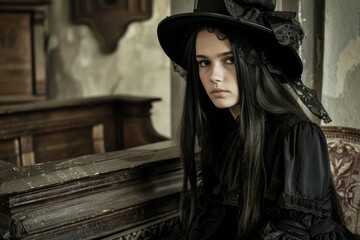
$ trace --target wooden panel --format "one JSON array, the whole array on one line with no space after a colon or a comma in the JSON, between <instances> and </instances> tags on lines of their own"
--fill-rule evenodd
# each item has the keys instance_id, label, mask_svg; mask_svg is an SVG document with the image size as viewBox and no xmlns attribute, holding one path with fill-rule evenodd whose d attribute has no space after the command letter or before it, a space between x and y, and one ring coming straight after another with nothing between
<instances>
[{"instance_id":1,"label":"wooden panel","mask_svg":"<svg viewBox=\"0 0 360 240\"><path fill-rule=\"evenodd\" d=\"M42 107L45 106L41 104L28 104L23 106L28 108L25 112L2 114L0 122L1 123L2 135L9 137L27 134L33 134L51 132L72 128L82 127L92 125L102 121L103 119L112 118L112 110L111 105L98 105L79 107L80 106L61 107L58 109L54 107L52 110L51 107L44 111ZM51 106L51 103L60 103L63 101L56 101L50 102L45 103ZM8 111L13 111L21 107L14 106Z\"/></svg>"},{"instance_id":2,"label":"wooden panel","mask_svg":"<svg viewBox=\"0 0 360 240\"><path fill-rule=\"evenodd\" d=\"M149 143L155 141L163 141L167 139L160 135L154 129L150 118L151 102L145 99L140 99L137 101L133 101L125 102L121 101L117 102L118 116L119 121L121 121L120 128L121 126L122 138L122 142L123 148L128 148Z\"/></svg>"},{"instance_id":3,"label":"wooden panel","mask_svg":"<svg viewBox=\"0 0 360 240\"><path fill-rule=\"evenodd\" d=\"M123 149L121 147L120 136L124 133L119 132L118 130L119 126L117 121L116 120L115 112L114 115L110 118L105 119L102 121L104 128L104 143L105 151L110 151Z\"/></svg>"},{"instance_id":4,"label":"wooden panel","mask_svg":"<svg viewBox=\"0 0 360 240\"><path fill-rule=\"evenodd\" d=\"M98 124L94 126L93 125L92 132L92 136L94 149L94 153L100 153L105 152L104 132L104 125L102 124Z\"/></svg>"},{"instance_id":5,"label":"wooden panel","mask_svg":"<svg viewBox=\"0 0 360 240\"><path fill-rule=\"evenodd\" d=\"M34 165L35 163L35 158L33 144L33 137L31 136L21 136L20 138L20 142L21 160L21 165L23 166L27 166Z\"/></svg>"},{"instance_id":6,"label":"wooden panel","mask_svg":"<svg viewBox=\"0 0 360 240\"><path fill-rule=\"evenodd\" d=\"M34 24L33 28L34 38L34 79L35 85L34 94L46 96L47 94L47 80L46 76L47 72L47 62L45 48L46 44L45 43L45 36L47 36L47 27L43 26L46 24L46 13L37 11L34 15Z\"/></svg>"},{"instance_id":7,"label":"wooden panel","mask_svg":"<svg viewBox=\"0 0 360 240\"><path fill-rule=\"evenodd\" d=\"M92 136L92 125L86 127L69 129L61 131L46 133L48 134L34 135L34 149L36 161L37 163L71 158L83 155L95 153L94 148Z\"/></svg>"},{"instance_id":8,"label":"wooden panel","mask_svg":"<svg viewBox=\"0 0 360 240\"><path fill-rule=\"evenodd\" d=\"M47 77L46 40L48 33L48 8L49 0L0 0L0 105L7 105L46 100L47 98Z\"/></svg>"},{"instance_id":9,"label":"wooden panel","mask_svg":"<svg viewBox=\"0 0 360 240\"><path fill-rule=\"evenodd\" d=\"M9 162L18 166L20 166L21 162L20 164L19 146L19 142L18 139L9 139L5 140L0 140L0 160L3 160Z\"/></svg>"},{"instance_id":10,"label":"wooden panel","mask_svg":"<svg viewBox=\"0 0 360 240\"><path fill-rule=\"evenodd\" d=\"M33 89L32 86L31 39L30 14L10 13L1 13L0 16L0 95L6 94L8 95L15 94L31 94Z\"/></svg>"}]
</instances>

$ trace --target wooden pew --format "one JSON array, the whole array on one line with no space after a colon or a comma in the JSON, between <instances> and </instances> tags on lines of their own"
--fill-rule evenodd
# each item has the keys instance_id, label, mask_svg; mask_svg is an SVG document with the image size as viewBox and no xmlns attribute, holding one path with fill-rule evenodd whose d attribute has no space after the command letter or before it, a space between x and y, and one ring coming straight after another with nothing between
<instances>
[{"instance_id":1,"label":"wooden pew","mask_svg":"<svg viewBox=\"0 0 360 240\"><path fill-rule=\"evenodd\" d=\"M182 182L182 172L178 150L174 143L170 141L157 143L118 151L88 155L66 160L53 161L42 164L19 167L7 162L0 163L0 239L6 239L128 239L158 239L174 230L178 214L178 200Z\"/></svg>"},{"instance_id":2,"label":"wooden pew","mask_svg":"<svg viewBox=\"0 0 360 240\"><path fill-rule=\"evenodd\" d=\"M150 119L152 103L161 99L157 98L136 97L117 95L118 96L95 97L70 100L57 100L19 105L0 107L0 159L4 160L19 166L23 166L63 159L73 158L81 155L113 151L166 140L166 138L158 134L154 129Z\"/></svg>"}]
</instances>

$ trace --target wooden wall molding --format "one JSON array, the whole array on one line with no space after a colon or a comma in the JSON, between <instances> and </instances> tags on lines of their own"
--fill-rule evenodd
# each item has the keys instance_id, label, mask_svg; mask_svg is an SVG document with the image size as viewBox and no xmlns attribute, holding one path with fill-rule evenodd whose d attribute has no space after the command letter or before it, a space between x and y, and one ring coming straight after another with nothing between
<instances>
[{"instance_id":1,"label":"wooden wall molding","mask_svg":"<svg viewBox=\"0 0 360 240\"><path fill-rule=\"evenodd\" d=\"M150 18L152 13L152 0L70 0L72 11L72 19L75 24L86 24L93 30L100 43L100 47L104 53L112 53L117 47L118 40L122 37L130 23L136 21L144 20Z\"/></svg>"}]
</instances>

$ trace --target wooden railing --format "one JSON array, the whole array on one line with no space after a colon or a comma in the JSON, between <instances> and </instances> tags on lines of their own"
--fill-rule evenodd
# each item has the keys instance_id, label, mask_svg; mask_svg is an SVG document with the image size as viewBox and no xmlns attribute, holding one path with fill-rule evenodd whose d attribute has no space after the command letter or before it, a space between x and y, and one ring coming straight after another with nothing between
<instances>
[{"instance_id":1,"label":"wooden railing","mask_svg":"<svg viewBox=\"0 0 360 240\"><path fill-rule=\"evenodd\" d=\"M164 136L159 135L154 129L150 118L152 103L160 98L136 97L118 95L118 96L95 97L70 100L57 100L19 105L0 107L0 159L14 164L18 166L23 166L50 161L73 158L82 155L114 151L165 140Z\"/></svg>"}]
</instances>

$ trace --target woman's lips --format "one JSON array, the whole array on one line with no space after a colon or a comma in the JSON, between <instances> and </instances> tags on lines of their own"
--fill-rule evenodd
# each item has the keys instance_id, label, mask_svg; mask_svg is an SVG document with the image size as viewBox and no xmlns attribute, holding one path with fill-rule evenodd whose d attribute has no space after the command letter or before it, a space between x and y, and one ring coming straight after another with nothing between
<instances>
[{"instance_id":1,"label":"woman's lips","mask_svg":"<svg viewBox=\"0 0 360 240\"><path fill-rule=\"evenodd\" d=\"M217 89L213 89L211 92L211 94L213 94L215 96L222 96L226 93L229 92L223 89L215 88Z\"/></svg>"}]
</instances>

